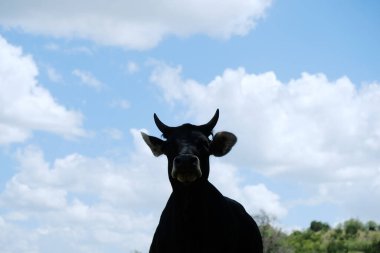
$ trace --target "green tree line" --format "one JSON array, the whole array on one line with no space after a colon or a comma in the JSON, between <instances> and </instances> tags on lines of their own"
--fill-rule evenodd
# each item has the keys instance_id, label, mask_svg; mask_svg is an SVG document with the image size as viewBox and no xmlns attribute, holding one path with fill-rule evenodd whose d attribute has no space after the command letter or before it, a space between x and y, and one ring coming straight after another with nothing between
<instances>
[{"instance_id":1,"label":"green tree line","mask_svg":"<svg viewBox=\"0 0 380 253\"><path fill-rule=\"evenodd\" d=\"M263 239L264 253L380 253L380 225L374 221L363 222L357 219L350 219L332 228L328 223L318 221L312 221L307 229L299 231L294 231L289 234L284 232L272 224L276 220L263 212L254 217L259 226Z\"/></svg>"}]
</instances>

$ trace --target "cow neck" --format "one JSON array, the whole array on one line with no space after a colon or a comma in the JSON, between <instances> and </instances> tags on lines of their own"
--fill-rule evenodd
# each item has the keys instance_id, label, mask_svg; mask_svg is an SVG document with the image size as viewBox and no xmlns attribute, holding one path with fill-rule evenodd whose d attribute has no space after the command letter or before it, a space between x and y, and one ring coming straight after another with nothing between
<instances>
[{"instance_id":1,"label":"cow neck","mask_svg":"<svg viewBox=\"0 0 380 253\"><path fill-rule=\"evenodd\" d=\"M177 196L181 198L190 198L200 195L201 193L208 183L208 180L203 178L201 178L196 181L188 185L184 185L181 183L176 184L173 188L173 193Z\"/></svg>"},{"instance_id":2,"label":"cow neck","mask_svg":"<svg viewBox=\"0 0 380 253\"><path fill-rule=\"evenodd\" d=\"M176 201L174 202L178 205L177 207L183 215L183 218L186 220L191 213L193 213L197 207L202 206L200 205L204 200L204 193L207 187L210 183L205 179L200 179L190 185L186 186L179 186L174 189L173 194Z\"/></svg>"}]
</instances>

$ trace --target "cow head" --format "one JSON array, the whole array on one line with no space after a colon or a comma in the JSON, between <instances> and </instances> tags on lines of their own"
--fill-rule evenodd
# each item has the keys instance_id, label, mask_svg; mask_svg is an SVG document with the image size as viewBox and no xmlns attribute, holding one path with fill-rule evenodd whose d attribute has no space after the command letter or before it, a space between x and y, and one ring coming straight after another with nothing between
<instances>
[{"instance_id":1,"label":"cow head","mask_svg":"<svg viewBox=\"0 0 380 253\"><path fill-rule=\"evenodd\" d=\"M158 128L162 133L165 140L160 139L156 137L141 133L144 140L155 156L166 155L168 162L168 174L172 186L177 185L188 185L200 179L208 179L209 173L209 155L219 156L223 156L229 152L237 140L236 136L229 132L219 132L213 135L212 131L218 121L219 113L218 109L214 116L208 123L201 125L184 124L177 127L170 127L161 122L155 113L154 120Z\"/></svg>"}]
</instances>

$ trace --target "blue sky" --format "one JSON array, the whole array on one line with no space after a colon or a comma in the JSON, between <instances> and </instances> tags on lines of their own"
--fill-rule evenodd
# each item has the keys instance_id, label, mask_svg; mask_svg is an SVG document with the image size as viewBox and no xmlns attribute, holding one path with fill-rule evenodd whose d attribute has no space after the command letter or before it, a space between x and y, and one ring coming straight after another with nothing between
<instances>
[{"instance_id":1,"label":"blue sky","mask_svg":"<svg viewBox=\"0 0 380 253\"><path fill-rule=\"evenodd\" d=\"M379 15L380 5L378 1L280 1L258 0L183 2L142 2L115 1L113 6L101 1L96 3L68 1L61 6L42 1L30 7L30 2L21 0L0 2L0 228L0 252L97 252L120 252L147 251L160 214L170 192L164 158L154 158L140 137L140 130L159 136L152 117L155 111L169 126L188 122L199 124L207 121L219 107L222 115L215 131L226 130L236 133L239 141L230 154L223 158L213 159L210 179L224 194L240 201L251 214L263 210L277 218L278 225L287 230L307 227L312 220L322 220L333 225L352 217L380 222L380 206L374 199L380 198L380 92Z\"/></svg>"}]
</instances>

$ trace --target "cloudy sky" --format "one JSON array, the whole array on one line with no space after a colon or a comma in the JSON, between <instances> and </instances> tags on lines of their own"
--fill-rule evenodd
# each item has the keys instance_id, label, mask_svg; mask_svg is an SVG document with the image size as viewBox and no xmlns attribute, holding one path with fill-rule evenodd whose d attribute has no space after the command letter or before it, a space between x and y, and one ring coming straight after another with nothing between
<instances>
[{"instance_id":1,"label":"cloudy sky","mask_svg":"<svg viewBox=\"0 0 380 253\"><path fill-rule=\"evenodd\" d=\"M221 115L215 131L228 130L238 135L238 143L226 157L212 159L210 180L225 195L240 201L249 213L256 214L262 210L277 218L278 225L287 230L307 227L311 220L321 220L333 225L351 217L380 222L380 29L380 1L327 1L276 0L128 1L50 1L2 0L0 4L0 252L5 253L90 253L147 252L162 209L171 191L166 174L165 157L155 158L142 140L140 131L160 136L153 122L154 111L166 123L174 126L187 122L202 124L209 120L218 107Z\"/></svg>"}]
</instances>

